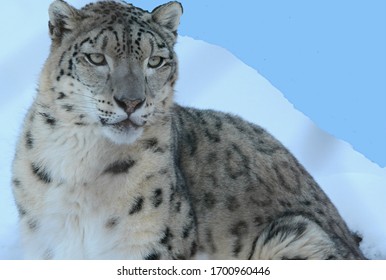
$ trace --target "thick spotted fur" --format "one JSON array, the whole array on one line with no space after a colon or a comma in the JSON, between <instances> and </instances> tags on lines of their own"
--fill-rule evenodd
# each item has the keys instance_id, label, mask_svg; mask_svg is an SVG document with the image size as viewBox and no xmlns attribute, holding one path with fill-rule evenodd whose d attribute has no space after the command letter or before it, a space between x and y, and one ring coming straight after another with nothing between
<instances>
[{"instance_id":1,"label":"thick spotted fur","mask_svg":"<svg viewBox=\"0 0 386 280\"><path fill-rule=\"evenodd\" d=\"M363 259L355 237L347 227L334 206L312 178L286 148L260 127L228 114L182 107L173 102L173 90L177 77L177 59L174 49L182 6L176 2L170 2L149 12L122 2L102 1L77 9L60 0L55 0L49 8L49 31L52 42L51 51L41 74L37 96L26 117L15 155L13 170L13 190L20 219L21 234L26 258L39 259L190 259L202 252L215 259Z\"/></svg>"}]
</instances>

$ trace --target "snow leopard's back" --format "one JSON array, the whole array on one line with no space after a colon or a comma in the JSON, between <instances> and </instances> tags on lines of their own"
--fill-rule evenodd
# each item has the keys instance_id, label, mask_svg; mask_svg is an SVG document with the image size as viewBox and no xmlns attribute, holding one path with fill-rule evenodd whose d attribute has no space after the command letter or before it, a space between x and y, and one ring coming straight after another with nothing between
<instances>
[{"instance_id":1,"label":"snow leopard's back","mask_svg":"<svg viewBox=\"0 0 386 280\"><path fill-rule=\"evenodd\" d=\"M285 147L260 127L228 114L209 110L200 110L176 106L174 110L175 127L178 132L179 162L189 189L196 215L199 245L214 258L226 258L230 256L234 258L293 259L348 259L363 258L356 238L349 230L332 203L314 180Z\"/></svg>"}]
</instances>

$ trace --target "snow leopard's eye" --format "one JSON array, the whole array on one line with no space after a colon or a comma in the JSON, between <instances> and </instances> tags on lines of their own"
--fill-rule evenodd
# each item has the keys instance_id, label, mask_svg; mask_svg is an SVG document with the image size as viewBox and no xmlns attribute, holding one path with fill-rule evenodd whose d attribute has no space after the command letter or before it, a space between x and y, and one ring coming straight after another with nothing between
<instances>
[{"instance_id":1,"label":"snow leopard's eye","mask_svg":"<svg viewBox=\"0 0 386 280\"><path fill-rule=\"evenodd\" d=\"M159 56L153 56L149 58L148 63L148 67L153 68L158 68L163 64L164 60L164 58Z\"/></svg>"},{"instance_id":2,"label":"snow leopard's eye","mask_svg":"<svg viewBox=\"0 0 386 280\"><path fill-rule=\"evenodd\" d=\"M91 64L97 66L102 66L107 64L107 63L106 59L104 55L99 53L91 53L89 54L85 54L86 60Z\"/></svg>"}]
</instances>

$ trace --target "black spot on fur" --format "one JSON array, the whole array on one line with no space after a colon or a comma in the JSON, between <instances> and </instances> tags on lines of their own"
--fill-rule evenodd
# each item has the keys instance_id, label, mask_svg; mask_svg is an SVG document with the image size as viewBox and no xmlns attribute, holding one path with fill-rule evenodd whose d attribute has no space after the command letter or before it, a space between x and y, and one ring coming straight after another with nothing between
<instances>
[{"instance_id":1,"label":"black spot on fur","mask_svg":"<svg viewBox=\"0 0 386 280\"><path fill-rule=\"evenodd\" d=\"M186 260L187 259L185 255L179 254L175 255L177 256L173 256L173 260Z\"/></svg>"},{"instance_id":2,"label":"black spot on fur","mask_svg":"<svg viewBox=\"0 0 386 280\"><path fill-rule=\"evenodd\" d=\"M87 37L87 38L80 42L79 46L81 47L82 45L90 41L90 37Z\"/></svg>"},{"instance_id":3,"label":"black spot on fur","mask_svg":"<svg viewBox=\"0 0 386 280\"><path fill-rule=\"evenodd\" d=\"M111 229L115 227L119 224L119 217L111 217L113 218L109 218L106 223L106 225L105 223L106 228Z\"/></svg>"},{"instance_id":4,"label":"black spot on fur","mask_svg":"<svg viewBox=\"0 0 386 280\"><path fill-rule=\"evenodd\" d=\"M321 216L326 216L326 214L323 209L317 208L313 211L319 214Z\"/></svg>"},{"instance_id":5,"label":"black spot on fur","mask_svg":"<svg viewBox=\"0 0 386 280\"><path fill-rule=\"evenodd\" d=\"M165 229L164 236L160 241L160 243L164 245L167 244L168 244L169 240L172 236L171 232L170 231L169 227L168 227Z\"/></svg>"},{"instance_id":6,"label":"black spot on fur","mask_svg":"<svg viewBox=\"0 0 386 280\"><path fill-rule=\"evenodd\" d=\"M108 42L108 37L106 36L104 36L102 42L101 50L104 52L106 49Z\"/></svg>"},{"instance_id":7,"label":"black spot on fur","mask_svg":"<svg viewBox=\"0 0 386 280\"><path fill-rule=\"evenodd\" d=\"M198 144L197 143L197 136L195 132L191 131L187 134L186 139L187 137L187 143L189 144L190 150L190 155L193 156L196 152Z\"/></svg>"},{"instance_id":8,"label":"black spot on fur","mask_svg":"<svg viewBox=\"0 0 386 280\"><path fill-rule=\"evenodd\" d=\"M73 105L67 104L65 104L61 106L65 111L69 112L73 111Z\"/></svg>"},{"instance_id":9,"label":"black spot on fur","mask_svg":"<svg viewBox=\"0 0 386 280\"><path fill-rule=\"evenodd\" d=\"M329 255L327 258L327 260L334 260L339 259L334 255Z\"/></svg>"},{"instance_id":10,"label":"black spot on fur","mask_svg":"<svg viewBox=\"0 0 386 280\"><path fill-rule=\"evenodd\" d=\"M254 204L258 207L267 207L271 205L272 205L273 201L272 200L269 196L264 195L260 195L262 196L250 197L249 200L252 204Z\"/></svg>"},{"instance_id":11,"label":"black spot on fur","mask_svg":"<svg viewBox=\"0 0 386 280\"><path fill-rule=\"evenodd\" d=\"M63 92L59 92L58 95L60 95L56 98L59 100L63 99L67 97Z\"/></svg>"},{"instance_id":12,"label":"black spot on fur","mask_svg":"<svg viewBox=\"0 0 386 280\"><path fill-rule=\"evenodd\" d=\"M170 171L166 168L162 168L161 171L160 169L158 173L161 175L164 175L168 173Z\"/></svg>"},{"instance_id":13,"label":"black spot on fur","mask_svg":"<svg viewBox=\"0 0 386 280\"><path fill-rule=\"evenodd\" d=\"M159 147L159 142L157 138L153 137L153 138L146 139L142 141L143 145L144 148L150 150L151 150L156 153L164 153L166 149Z\"/></svg>"},{"instance_id":14,"label":"black spot on fur","mask_svg":"<svg viewBox=\"0 0 386 280\"><path fill-rule=\"evenodd\" d=\"M209 151L207 158L207 162L209 165L214 163L218 161L218 157L216 152L214 151L210 152Z\"/></svg>"},{"instance_id":15,"label":"black spot on fur","mask_svg":"<svg viewBox=\"0 0 386 280\"><path fill-rule=\"evenodd\" d=\"M30 230L34 232L35 231L38 229L38 224L37 220L33 219L31 219L27 221L28 227Z\"/></svg>"},{"instance_id":16,"label":"black spot on fur","mask_svg":"<svg viewBox=\"0 0 386 280\"><path fill-rule=\"evenodd\" d=\"M243 246L242 242L243 238L247 233L248 227L247 223L244 221L239 221L230 228L230 234L234 236L235 238L235 240L233 244L233 251L232 249L233 256L237 257L241 251Z\"/></svg>"},{"instance_id":17,"label":"black spot on fur","mask_svg":"<svg viewBox=\"0 0 386 280\"><path fill-rule=\"evenodd\" d=\"M244 221L239 221L230 228L230 233L233 235L237 236L241 236L245 234L248 227L246 222Z\"/></svg>"},{"instance_id":18,"label":"black spot on fur","mask_svg":"<svg viewBox=\"0 0 386 280\"><path fill-rule=\"evenodd\" d=\"M188 224L185 225L183 229L183 233L182 236L185 240L187 238L194 229L195 225L195 223L193 211L191 208L188 214L188 217L186 217Z\"/></svg>"},{"instance_id":19,"label":"black spot on fur","mask_svg":"<svg viewBox=\"0 0 386 280\"><path fill-rule=\"evenodd\" d=\"M21 181L18 179L14 178L12 181L12 182L14 186L14 187L19 188L21 187Z\"/></svg>"},{"instance_id":20,"label":"black spot on fur","mask_svg":"<svg viewBox=\"0 0 386 280\"><path fill-rule=\"evenodd\" d=\"M215 206L216 202L216 199L214 194L209 192L208 192L204 194L204 199L203 199L205 207L209 209L211 209Z\"/></svg>"},{"instance_id":21,"label":"black spot on fur","mask_svg":"<svg viewBox=\"0 0 386 280\"><path fill-rule=\"evenodd\" d=\"M280 259L285 260L305 260L309 259L306 257L302 257L298 255L291 257L284 256Z\"/></svg>"},{"instance_id":22,"label":"black spot on fur","mask_svg":"<svg viewBox=\"0 0 386 280\"><path fill-rule=\"evenodd\" d=\"M158 147L153 151L156 153L165 153L165 149L161 148L162 147Z\"/></svg>"},{"instance_id":23,"label":"black spot on fur","mask_svg":"<svg viewBox=\"0 0 386 280\"><path fill-rule=\"evenodd\" d=\"M221 140L219 134L215 132L211 131L210 132L208 128L206 128L204 134L205 132L205 135L211 142L216 143L220 142Z\"/></svg>"},{"instance_id":24,"label":"black spot on fur","mask_svg":"<svg viewBox=\"0 0 386 280\"><path fill-rule=\"evenodd\" d=\"M29 130L26 134L25 142L26 144L27 149L32 149L34 145L34 141L32 135L30 131Z\"/></svg>"},{"instance_id":25,"label":"black spot on fur","mask_svg":"<svg viewBox=\"0 0 386 280\"><path fill-rule=\"evenodd\" d=\"M140 197L136 199L134 204L130 210L129 213L129 215L132 215L137 213L141 211L143 206L144 200L144 198L142 197Z\"/></svg>"},{"instance_id":26,"label":"black spot on fur","mask_svg":"<svg viewBox=\"0 0 386 280\"><path fill-rule=\"evenodd\" d=\"M233 212L239 208L240 206L240 204L235 196L232 196L230 195L226 197L225 203L226 207L229 211Z\"/></svg>"},{"instance_id":27,"label":"black spot on fur","mask_svg":"<svg viewBox=\"0 0 386 280\"><path fill-rule=\"evenodd\" d=\"M183 228L183 232L182 236L185 240L188 237L194 226L194 224L192 220L190 223Z\"/></svg>"},{"instance_id":28,"label":"black spot on fur","mask_svg":"<svg viewBox=\"0 0 386 280\"><path fill-rule=\"evenodd\" d=\"M274 165L273 167L273 171L274 170L280 186L281 187L285 189L291 193L296 193L296 191L291 184L287 182L285 175L284 176L277 165Z\"/></svg>"},{"instance_id":29,"label":"black spot on fur","mask_svg":"<svg viewBox=\"0 0 386 280\"><path fill-rule=\"evenodd\" d=\"M170 251L172 250L172 246L171 241L173 237L173 235L170 229L169 230L168 226L164 232L164 235L160 241L160 245L161 244L164 246Z\"/></svg>"},{"instance_id":30,"label":"black spot on fur","mask_svg":"<svg viewBox=\"0 0 386 280\"><path fill-rule=\"evenodd\" d=\"M207 181L208 185L214 188L222 188L219 185L219 180L217 176L217 174L209 174L207 177Z\"/></svg>"},{"instance_id":31,"label":"black spot on fur","mask_svg":"<svg viewBox=\"0 0 386 280\"><path fill-rule=\"evenodd\" d=\"M227 114L225 117L228 123L233 125L235 129L237 129L241 135L247 135L248 133L247 128L246 128L244 123L239 120L241 119L236 118L233 116Z\"/></svg>"},{"instance_id":32,"label":"black spot on fur","mask_svg":"<svg viewBox=\"0 0 386 280\"><path fill-rule=\"evenodd\" d=\"M176 213L180 213L181 209L181 201L177 201L175 204L175 211Z\"/></svg>"},{"instance_id":33,"label":"black spot on fur","mask_svg":"<svg viewBox=\"0 0 386 280\"><path fill-rule=\"evenodd\" d=\"M190 257L193 257L197 252L198 247L196 242L194 241L193 241L190 248Z\"/></svg>"},{"instance_id":34,"label":"black spot on fur","mask_svg":"<svg viewBox=\"0 0 386 280\"><path fill-rule=\"evenodd\" d=\"M263 224L265 220L264 219L264 218L260 216L256 216L253 220L254 224L257 226L259 226Z\"/></svg>"},{"instance_id":35,"label":"black spot on fur","mask_svg":"<svg viewBox=\"0 0 386 280\"><path fill-rule=\"evenodd\" d=\"M289 167L292 177L293 176L295 183L296 188L299 189L302 187L302 183L300 177L300 176L304 176L305 175L301 175L301 174L298 169L297 169L292 166ZM311 204L310 200L309 202L305 201L307 205L308 202L309 204L310 206ZM295 191L292 192L295 193Z\"/></svg>"},{"instance_id":36,"label":"black spot on fur","mask_svg":"<svg viewBox=\"0 0 386 280\"><path fill-rule=\"evenodd\" d=\"M260 234L258 234L254 239L252 242L252 246L251 247L250 252L247 259L250 260L251 260L256 249L256 244L260 236Z\"/></svg>"},{"instance_id":37,"label":"black spot on fur","mask_svg":"<svg viewBox=\"0 0 386 280\"><path fill-rule=\"evenodd\" d=\"M162 193L162 189L159 189L159 188L155 190L152 197L152 202L154 207L156 208L162 203L163 199Z\"/></svg>"},{"instance_id":38,"label":"black spot on fur","mask_svg":"<svg viewBox=\"0 0 386 280\"><path fill-rule=\"evenodd\" d=\"M215 118L215 127L218 131L222 130L223 122L222 124L222 119L217 117L213 117Z\"/></svg>"},{"instance_id":39,"label":"black spot on fur","mask_svg":"<svg viewBox=\"0 0 386 280\"><path fill-rule=\"evenodd\" d=\"M175 192L175 187L176 186L172 185L170 187L172 191L171 191L169 199L169 202L172 204L175 200L176 193Z\"/></svg>"},{"instance_id":40,"label":"black spot on fur","mask_svg":"<svg viewBox=\"0 0 386 280\"><path fill-rule=\"evenodd\" d=\"M23 207L19 204L18 203L16 204L19 215L19 217L22 217L26 215L27 213L27 212L24 207Z\"/></svg>"},{"instance_id":41,"label":"black spot on fur","mask_svg":"<svg viewBox=\"0 0 386 280\"><path fill-rule=\"evenodd\" d=\"M40 166L35 163L32 163L31 165L33 174L37 176L42 182L47 183L45 184L51 183L52 179L50 174L49 173L44 167Z\"/></svg>"},{"instance_id":42,"label":"black spot on fur","mask_svg":"<svg viewBox=\"0 0 386 280\"><path fill-rule=\"evenodd\" d=\"M324 201L319 195L318 193L314 192L312 194L314 200L319 203Z\"/></svg>"},{"instance_id":43,"label":"black spot on fur","mask_svg":"<svg viewBox=\"0 0 386 280\"><path fill-rule=\"evenodd\" d=\"M132 168L135 164L135 161L130 159L125 160L119 161L113 163L106 168L104 172L105 173L110 173L114 174L127 173L131 167Z\"/></svg>"},{"instance_id":44,"label":"black spot on fur","mask_svg":"<svg viewBox=\"0 0 386 280\"><path fill-rule=\"evenodd\" d=\"M54 253L52 249L48 249L44 252L43 256L43 260L52 260L54 257Z\"/></svg>"},{"instance_id":45,"label":"black spot on fur","mask_svg":"<svg viewBox=\"0 0 386 280\"><path fill-rule=\"evenodd\" d=\"M307 200L301 202L304 206L309 207L311 205L311 201Z\"/></svg>"},{"instance_id":46,"label":"black spot on fur","mask_svg":"<svg viewBox=\"0 0 386 280\"><path fill-rule=\"evenodd\" d=\"M279 203L283 208L290 209L292 206L291 202L280 199L278 201Z\"/></svg>"},{"instance_id":47,"label":"black spot on fur","mask_svg":"<svg viewBox=\"0 0 386 280\"><path fill-rule=\"evenodd\" d=\"M68 64L68 70L71 71L72 71L73 63L72 59L69 59Z\"/></svg>"},{"instance_id":48,"label":"black spot on fur","mask_svg":"<svg viewBox=\"0 0 386 280\"><path fill-rule=\"evenodd\" d=\"M50 115L51 114L45 113L39 113L44 119L47 124L53 127L55 126L57 121L55 121L57 120Z\"/></svg>"},{"instance_id":49,"label":"black spot on fur","mask_svg":"<svg viewBox=\"0 0 386 280\"><path fill-rule=\"evenodd\" d=\"M148 181L154 179L156 175L155 173L151 173L153 174L146 175L145 179Z\"/></svg>"},{"instance_id":50,"label":"black spot on fur","mask_svg":"<svg viewBox=\"0 0 386 280\"><path fill-rule=\"evenodd\" d=\"M156 252L152 252L154 253L151 253L144 258L144 260L159 260L160 258L160 254Z\"/></svg>"},{"instance_id":51,"label":"black spot on fur","mask_svg":"<svg viewBox=\"0 0 386 280\"><path fill-rule=\"evenodd\" d=\"M249 158L244 154L242 152L239 146L234 143L233 142L229 149L226 150L225 158L226 166L226 170L230 178L235 180L244 175L248 175L249 165Z\"/></svg>"},{"instance_id":52,"label":"black spot on fur","mask_svg":"<svg viewBox=\"0 0 386 280\"><path fill-rule=\"evenodd\" d=\"M280 150L281 151L283 151L283 149L277 145L272 145L271 139L266 139L262 138L265 136L261 136L255 144L254 146L258 152L268 155L271 155L275 153Z\"/></svg>"},{"instance_id":53,"label":"black spot on fur","mask_svg":"<svg viewBox=\"0 0 386 280\"><path fill-rule=\"evenodd\" d=\"M158 143L158 139L156 138L151 138L143 140L144 148L147 149L155 149L157 147Z\"/></svg>"}]
</instances>

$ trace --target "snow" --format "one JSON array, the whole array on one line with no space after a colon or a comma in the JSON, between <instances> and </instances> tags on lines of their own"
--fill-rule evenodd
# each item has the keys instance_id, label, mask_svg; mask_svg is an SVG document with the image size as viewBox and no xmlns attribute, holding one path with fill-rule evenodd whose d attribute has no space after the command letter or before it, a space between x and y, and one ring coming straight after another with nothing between
<instances>
[{"instance_id":1,"label":"snow","mask_svg":"<svg viewBox=\"0 0 386 280\"><path fill-rule=\"evenodd\" d=\"M287 146L316 179L335 204L351 229L363 235L362 250L369 259L386 259L386 224L384 216L386 215L386 170L373 163L354 150L349 144L335 138L316 127L311 120L295 109L276 88L254 70L243 63L223 48L187 37L180 37L176 48L180 61L180 76L176 90L176 99L179 104L201 108L210 108L237 114L264 127ZM39 33L27 45L25 40L18 45L7 48L2 46L0 60L0 71L1 83L0 96L3 101L0 105L0 155L0 259L22 259L17 222L17 212L14 204L10 185L11 177L11 167L15 144L23 118L33 99L37 77L45 56L47 56L49 42L44 33ZM14 67L15 64L21 66L20 70Z\"/></svg>"}]
</instances>

